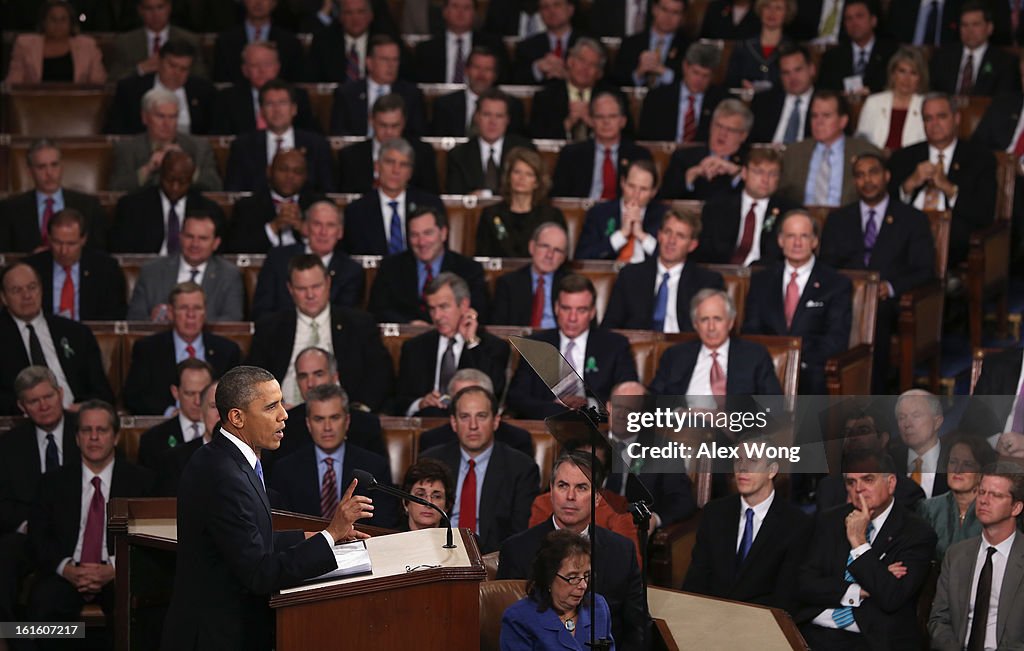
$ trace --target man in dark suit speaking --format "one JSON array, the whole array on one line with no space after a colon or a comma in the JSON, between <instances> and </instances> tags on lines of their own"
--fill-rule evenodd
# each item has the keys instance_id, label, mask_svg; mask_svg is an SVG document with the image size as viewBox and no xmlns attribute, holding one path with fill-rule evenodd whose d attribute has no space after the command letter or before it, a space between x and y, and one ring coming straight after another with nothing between
<instances>
[{"instance_id":1,"label":"man in dark suit speaking","mask_svg":"<svg viewBox=\"0 0 1024 651\"><path fill-rule=\"evenodd\" d=\"M286 418L280 386L271 373L257 367L239 366L228 372L219 382L215 399L222 424L212 441L194 454L181 479L177 508L178 566L172 600L164 628L162 649L223 649L270 650L273 638L273 620L266 600L269 593L330 571L337 566L332 550L336 540L369 537L353 529L354 521L374 515L371 499L353 495L357 480L347 488L329 525L316 535L297 531L272 532L271 513L257 450L279 447Z\"/></svg>"}]
</instances>

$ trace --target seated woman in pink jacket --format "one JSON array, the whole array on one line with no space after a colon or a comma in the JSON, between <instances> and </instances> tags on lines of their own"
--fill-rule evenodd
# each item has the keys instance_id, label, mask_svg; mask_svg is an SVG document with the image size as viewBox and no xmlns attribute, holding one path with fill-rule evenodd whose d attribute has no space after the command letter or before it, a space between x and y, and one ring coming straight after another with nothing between
<instances>
[{"instance_id":1,"label":"seated woman in pink jacket","mask_svg":"<svg viewBox=\"0 0 1024 651\"><path fill-rule=\"evenodd\" d=\"M5 82L9 84L28 84L44 82L71 82L85 84L100 84L106 81L107 75L102 62L102 54L95 41L89 36L78 35L77 19L70 3L65 0L47 0L41 11L40 33L21 34L16 37L13 47L9 72Z\"/></svg>"}]
</instances>

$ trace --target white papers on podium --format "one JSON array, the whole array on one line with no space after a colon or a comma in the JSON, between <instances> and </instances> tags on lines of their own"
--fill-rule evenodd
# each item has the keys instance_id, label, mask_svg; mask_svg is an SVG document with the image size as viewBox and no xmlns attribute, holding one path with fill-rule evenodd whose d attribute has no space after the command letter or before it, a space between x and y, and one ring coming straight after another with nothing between
<instances>
[{"instance_id":1,"label":"white papers on podium","mask_svg":"<svg viewBox=\"0 0 1024 651\"><path fill-rule=\"evenodd\" d=\"M349 542L335 545L333 549L337 563L337 569L307 580L309 582L315 582L373 573L369 553L363 540Z\"/></svg>"}]
</instances>

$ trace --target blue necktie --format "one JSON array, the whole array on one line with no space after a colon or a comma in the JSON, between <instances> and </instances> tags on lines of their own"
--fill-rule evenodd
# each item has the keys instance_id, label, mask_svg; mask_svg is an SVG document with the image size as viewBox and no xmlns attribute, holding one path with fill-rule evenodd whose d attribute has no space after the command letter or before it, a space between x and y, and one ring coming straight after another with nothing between
<instances>
[{"instance_id":1,"label":"blue necktie","mask_svg":"<svg viewBox=\"0 0 1024 651\"><path fill-rule=\"evenodd\" d=\"M254 470L265 490L265 483L263 471L261 463L258 458Z\"/></svg>"},{"instance_id":2,"label":"blue necktie","mask_svg":"<svg viewBox=\"0 0 1024 651\"><path fill-rule=\"evenodd\" d=\"M53 433L47 433L46 437L48 441L45 452L45 472L49 472L60 467L59 455L55 440Z\"/></svg>"},{"instance_id":3,"label":"blue necktie","mask_svg":"<svg viewBox=\"0 0 1024 651\"><path fill-rule=\"evenodd\" d=\"M800 106L802 99L798 96L794 102L793 109L789 117L783 137L784 144L791 144L799 140L800 136L799 132L800 118Z\"/></svg>"},{"instance_id":4,"label":"blue necktie","mask_svg":"<svg viewBox=\"0 0 1024 651\"><path fill-rule=\"evenodd\" d=\"M753 542L753 521L754 513L753 509L748 507L745 512L745 524L741 543L737 555L737 565L742 564L750 550Z\"/></svg>"},{"instance_id":5,"label":"blue necktie","mask_svg":"<svg viewBox=\"0 0 1024 651\"><path fill-rule=\"evenodd\" d=\"M833 609L832 618L838 628L844 629L850 626L854 621L854 616L852 607L846 606ZM855 584L856 580L849 571L848 566L853 562L852 549L846 562L847 568L844 574L844 581ZM866 533L866 538L870 544L871 536L873 530L873 523L869 522Z\"/></svg>"},{"instance_id":6,"label":"blue necktie","mask_svg":"<svg viewBox=\"0 0 1024 651\"><path fill-rule=\"evenodd\" d=\"M403 232L402 229L401 218L398 211L398 201L390 201L388 204L392 210L388 248L388 254L390 255L402 252L405 248Z\"/></svg>"},{"instance_id":7,"label":"blue necktie","mask_svg":"<svg viewBox=\"0 0 1024 651\"><path fill-rule=\"evenodd\" d=\"M665 272L662 277L662 281L656 294L654 311L653 316L653 330L658 331L662 331L664 327L664 322L666 317L668 298L668 289L669 273Z\"/></svg>"}]
</instances>

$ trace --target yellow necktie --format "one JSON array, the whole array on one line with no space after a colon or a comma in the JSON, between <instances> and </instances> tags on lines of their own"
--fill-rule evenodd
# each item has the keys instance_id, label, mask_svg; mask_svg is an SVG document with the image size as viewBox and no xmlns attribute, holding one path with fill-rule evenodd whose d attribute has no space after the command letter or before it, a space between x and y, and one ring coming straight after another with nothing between
<instances>
[{"instance_id":1,"label":"yellow necktie","mask_svg":"<svg viewBox=\"0 0 1024 651\"><path fill-rule=\"evenodd\" d=\"M919 456L914 462L914 467L911 473L910 477L918 486L922 485L922 460Z\"/></svg>"}]
</instances>

